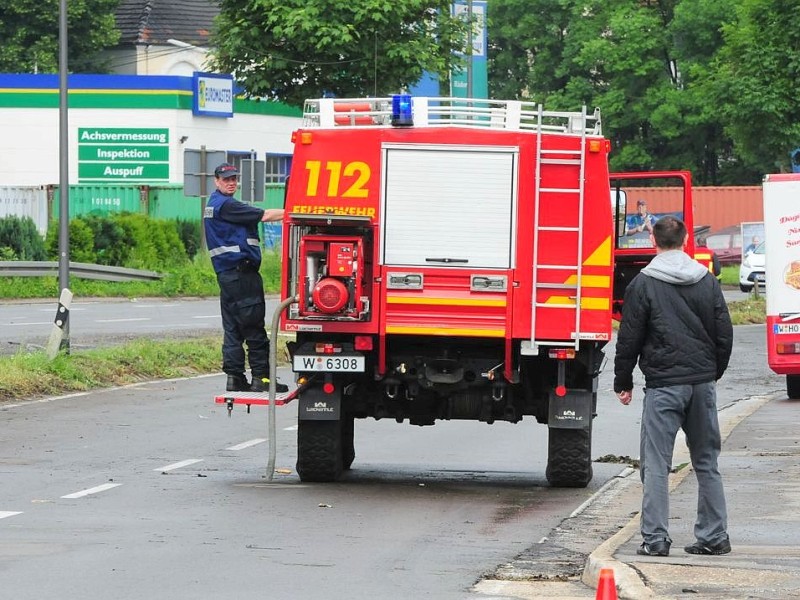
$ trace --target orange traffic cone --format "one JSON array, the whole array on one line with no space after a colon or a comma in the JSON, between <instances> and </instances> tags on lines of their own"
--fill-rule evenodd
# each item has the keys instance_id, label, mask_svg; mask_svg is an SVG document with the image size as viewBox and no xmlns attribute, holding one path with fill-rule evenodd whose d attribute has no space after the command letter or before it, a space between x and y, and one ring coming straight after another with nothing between
<instances>
[{"instance_id":1,"label":"orange traffic cone","mask_svg":"<svg viewBox=\"0 0 800 600\"><path fill-rule=\"evenodd\" d=\"M596 598L595 600L618 600L617 592L614 577L614 571L610 568L604 568L600 570L597 589Z\"/></svg>"}]
</instances>

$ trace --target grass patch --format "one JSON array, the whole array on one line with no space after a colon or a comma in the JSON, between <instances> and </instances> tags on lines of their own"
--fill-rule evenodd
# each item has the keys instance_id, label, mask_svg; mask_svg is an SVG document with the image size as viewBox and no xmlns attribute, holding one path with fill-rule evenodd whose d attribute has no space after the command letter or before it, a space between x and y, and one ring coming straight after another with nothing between
<instances>
[{"instance_id":1,"label":"grass patch","mask_svg":"<svg viewBox=\"0 0 800 600\"><path fill-rule=\"evenodd\" d=\"M21 352L15 355L0 356L0 403L101 388L119 386L151 380L176 378L221 372L221 336L204 336L182 340L156 340L143 338L122 345L106 348L60 353L51 362L43 351ZM286 363L286 344L293 336L278 335L277 356L279 365Z\"/></svg>"},{"instance_id":2,"label":"grass patch","mask_svg":"<svg viewBox=\"0 0 800 600\"><path fill-rule=\"evenodd\" d=\"M221 356L220 347L221 341L216 336L179 341L156 341L148 339L141 339L120 346L58 354L51 362L42 351L0 357L0 402L124 385L148 380L176 378L220 371Z\"/></svg>"},{"instance_id":3,"label":"grass patch","mask_svg":"<svg viewBox=\"0 0 800 600\"><path fill-rule=\"evenodd\" d=\"M734 325L757 324L762 324L766 322L766 302L763 293L758 298L752 296L745 300L728 302L728 306L732 321Z\"/></svg>"},{"instance_id":4,"label":"grass patch","mask_svg":"<svg viewBox=\"0 0 800 600\"><path fill-rule=\"evenodd\" d=\"M739 265L730 265L722 267L722 269L719 278L721 284L724 285L737 286L738 288L739 282Z\"/></svg>"}]
</instances>

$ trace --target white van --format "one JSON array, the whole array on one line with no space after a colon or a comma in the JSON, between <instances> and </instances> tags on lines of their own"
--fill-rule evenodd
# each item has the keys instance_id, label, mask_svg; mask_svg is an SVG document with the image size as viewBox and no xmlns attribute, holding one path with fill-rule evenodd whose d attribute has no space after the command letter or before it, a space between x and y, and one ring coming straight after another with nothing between
<instances>
[{"instance_id":1,"label":"white van","mask_svg":"<svg viewBox=\"0 0 800 600\"><path fill-rule=\"evenodd\" d=\"M768 364L775 373L786 375L788 397L794 399L800 399L800 173L786 174L771 174L764 177L763 188L766 268L766 288L767 344Z\"/></svg>"}]
</instances>

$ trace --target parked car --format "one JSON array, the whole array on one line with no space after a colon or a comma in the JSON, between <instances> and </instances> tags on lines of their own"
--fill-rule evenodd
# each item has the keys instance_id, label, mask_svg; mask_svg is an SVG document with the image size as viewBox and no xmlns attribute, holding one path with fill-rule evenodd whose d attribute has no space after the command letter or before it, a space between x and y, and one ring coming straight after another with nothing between
<instances>
[{"instance_id":1,"label":"parked car","mask_svg":"<svg viewBox=\"0 0 800 600\"><path fill-rule=\"evenodd\" d=\"M737 225L726 227L710 233L706 237L706 245L715 252L720 262L723 266L741 263L742 257L742 244L741 227Z\"/></svg>"},{"instance_id":2,"label":"parked car","mask_svg":"<svg viewBox=\"0 0 800 600\"><path fill-rule=\"evenodd\" d=\"M745 254L740 267L739 276L739 283L741 291L746 292L750 292L757 281L760 287L764 286L766 281L765 276L765 245L762 241L754 250Z\"/></svg>"}]
</instances>

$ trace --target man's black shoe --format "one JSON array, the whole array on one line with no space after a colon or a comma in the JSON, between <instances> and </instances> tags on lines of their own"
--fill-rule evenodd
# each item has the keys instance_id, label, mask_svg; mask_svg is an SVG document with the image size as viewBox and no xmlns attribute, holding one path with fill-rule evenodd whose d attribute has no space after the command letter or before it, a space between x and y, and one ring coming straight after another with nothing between
<instances>
[{"instance_id":1,"label":"man's black shoe","mask_svg":"<svg viewBox=\"0 0 800 600\"><path fill-rule=\"evenodd\" d=\"M649 544L644 541L637 550L637 555L656 556L669 556L670 544L666 539L661 541L657 541Z\"/></svg>"},{"instance_id":2,"label":"man's black shoe","mask_svg":"<svg viewBox=\"0 0 800 600\"><path fill-rule=\"evenodd\" d=\"M265 378L253 377L253 381L249 389L253 392L269 392L269 378ZM285 393L289 391L288 385L283 384L276 380L275 385L276 393Z\"/></svg>"},{"instance_id":3,"label":"man's black shoe","mask_svg":"<svg viewBox=\"0 0 800 600\"><path fill-rule=\"evenodd\" d=\"M228 375L226 387L226 391L250 391L250 385L247 380L245 376Z\"/></svg>"},{"instance_id":4,"label":"man's black shoe","mask_svg":"<svg viewBox=\"0 0 800 600\"><path fill-rule=\"evenodd\" d=\"M721 555L731 553L731 545L728 536L715 544L707 544L697 541L691 545L685 546L684 551L690 554L701 555Z\"/></svg>"}]
</instances>

